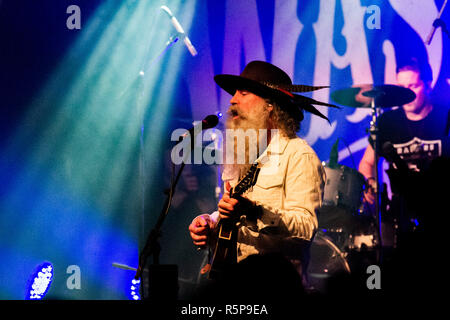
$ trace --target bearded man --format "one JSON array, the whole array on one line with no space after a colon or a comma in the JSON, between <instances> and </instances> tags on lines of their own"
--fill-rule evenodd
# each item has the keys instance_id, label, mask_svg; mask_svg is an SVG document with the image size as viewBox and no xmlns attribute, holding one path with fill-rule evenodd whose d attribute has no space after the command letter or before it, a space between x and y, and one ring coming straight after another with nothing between
<instances>
[{"instance_id":1,"label":"bearded man","mask_svg":"<svg viewBox=\"0 0 450 320\"><path fill-rule=\"evenodd\" d=\"M232 95L226 121L227 132L225 145L232 144L231 161L228 153L222 177L226 190L218 204L218 210L211 214L203 214L195 218L189 227L191 238L197 247L206 247L220 220L235 217L241 217L237 221L237 238L236 261L240 262L249 256L273 253L280 254L292 261L300 261L304 263L308 254L309 245L313 238L318 225L316 214L322 203L325 175L321 162L312 148L296 135L305 110L326 119L312 104L332 106L291 92L305 92L324 88L292 84L290 77L282 70L272 64L260 61L253 61L248 64L240 75L217 75L214 79L221 88ZM229 192L255 161L259 163L260 169L256 182L252 188L240 197L230 197ZM235 143L243 134L254 139L247 139L244 147ZM242 154L246 155L243 164L235 160ZM256 145L261 146L256 154L250 151L255 149ZM247 134L251 130L253 135ZM234 134L229 134L230 129Z\"/></svg>"}]
</instances>

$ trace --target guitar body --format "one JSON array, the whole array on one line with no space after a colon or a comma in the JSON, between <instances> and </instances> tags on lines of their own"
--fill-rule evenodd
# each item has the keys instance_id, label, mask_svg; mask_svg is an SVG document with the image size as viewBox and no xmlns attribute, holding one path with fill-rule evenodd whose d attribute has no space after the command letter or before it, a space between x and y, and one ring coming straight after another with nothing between
<instances>
[{"instance_id":1,"label":"guitar body","mask_svg":"<svg viewBox=\"0 0 450 320\"><path fill-rule=\"evenodd\" d=\"M223 271L233 264L237 262L237 235L238 231L236 225L239 217L232 217L227 219L221 219L218 224L217 238L215 240L214 252L210 264L208 278L213 279L217 279ZM233 189L230 190L230 197L235 197L240 196L257 182L256 181L259 172L259 168L257 163L254 163L246 174Z\"/></svg>"},{"instance_id":2,"label":"guitar body","mask_svg":"<svg viewBox=\"0 0 450 320\"><path fill-rule=\"evenodd\" d=\"M223 271L233 264L236 263L237 259L236 246L237 248L237 232L238 232L235 219L224 219L219 222L218 227L218 233L210 266L208 277L211 279L217 279Z\"/></svg>"}]
</instances>

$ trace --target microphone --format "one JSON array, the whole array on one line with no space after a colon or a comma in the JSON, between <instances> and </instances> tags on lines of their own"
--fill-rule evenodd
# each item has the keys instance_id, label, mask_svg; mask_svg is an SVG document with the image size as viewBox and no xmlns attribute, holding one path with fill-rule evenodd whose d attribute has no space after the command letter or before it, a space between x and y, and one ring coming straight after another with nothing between
<instances>
[{"instance_id":1,"label":"microphone","mask_svg":"<svg viewBox=\"0 0 450 320\"><path fill-rule=\"evenodd\" d=\"M382 149L383 154L386 159L390 162L394 163L397 169L404 172L408 171L409 169L406 163L398 154L393 145L390 141L388 141L383 144Z\"/></svg>"},{"instance_id":2,"label":"microphone","mask_svg":"<svg viewBox=\"0 0 450 320\"><path fill-rule=\"evenodd\" d=\"M179 34L183 36L183 40L187 48L191 54L192 56L196 56L198 52L192 44L181 25L171 11L167 6L161 6L161 9L166 12L169 16L174 27Z\"/></svg>"},{"instance_id":3,"label":"microphone","mask_svg":"<svg viewBox=\"0 0 450 320\"><path fill-rule=\"evenodd\" d=\"M196 134L204 130L215 127L218 123L219 122L219 118L215 115L208 115L199 123L194 126L185 133L179 137L179 142L181 141L188 136L191 136ZM191 141L193 141L195 137L196 136L194 136Z\"/></svg>"}]
</instances>

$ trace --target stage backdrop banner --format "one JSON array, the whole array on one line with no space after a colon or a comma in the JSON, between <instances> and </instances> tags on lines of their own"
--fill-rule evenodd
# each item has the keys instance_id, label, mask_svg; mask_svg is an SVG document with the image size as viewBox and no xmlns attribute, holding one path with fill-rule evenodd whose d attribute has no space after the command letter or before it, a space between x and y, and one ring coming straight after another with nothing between
<instances>
[{"instance_id":1,"label":"stage backdrop banner","mask_svg":"<svg viewBox=\"0 0 450 320\"><path fill-rule=\"evenodd\" d=\"M296 84L330 87L306 95L320 101L335 103L330 98L332 91L362 84L396 84L396 64L412 57L430 64L433 78L434 97L449 105L449 37L438 28L430 45L425 43L444 0L222 0L122 0L0 0L0 262L0 299L24 299L28 279L36 267L46 261L53 263L54 278L47 299L126 299L135 288L132 281L135 272L112 267L114 262L136 267L139 253L163 205L170 177L170 133L177 128L188 128L208 115L227 111L231 96L217 86L213 79L216 74L239 74L249 61L266 60L285 70ZM164 227L161 263L181 263L179 274L185 284L196 282L199 256L192 245L186 228L195 215L216 209L220 167L207 165L187 168L181 180L175 202ZM310 144L322 161L328 162L332 145L338 140L339 163L356 169L367 145L370 110L347 107L338 110L319 107L320 111L329 117L331 123L306 113L298 134ZM169 15L160 6L167 6L183 27L198 53L193 57L184 44L183 34L177 34ZM441 18L449 27L450 8L446 8Z\"/></svg>"}]
</instances>

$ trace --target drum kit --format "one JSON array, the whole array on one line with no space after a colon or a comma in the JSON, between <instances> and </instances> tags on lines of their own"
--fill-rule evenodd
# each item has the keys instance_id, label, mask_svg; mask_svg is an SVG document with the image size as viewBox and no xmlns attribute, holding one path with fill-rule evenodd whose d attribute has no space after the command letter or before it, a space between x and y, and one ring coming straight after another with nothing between
<instances>
[{"instance_id":1,"label":"drum kit","mask_svg":"<svg viewBox=\"0 0 450 320\"><path fill-rule=\"evenodd\" d=\"M320 291L325 290L328 279L341 273L359 272L372 264L380 264L382 257L383 247L379 184L377 166L375 166L375 201L373 210L368 210L363 201L363 193L367 187L364 176L355 169L343 165L325 166L327 179L325 184L323 204L318 214L319 229L311 245L311 253L307 276L310 286ZM369 133L374 144L374 150L377 150L377 118L380 113L381 109L402 105L415 100L415 93L409 89L393 85L371 85L367 84L341 89L331 93L331 98L336 102L344 106L355 108L371 108L371 116ZM379 156L375 153L375 163L378 163Z\"/></svg>"}]
</instances>

